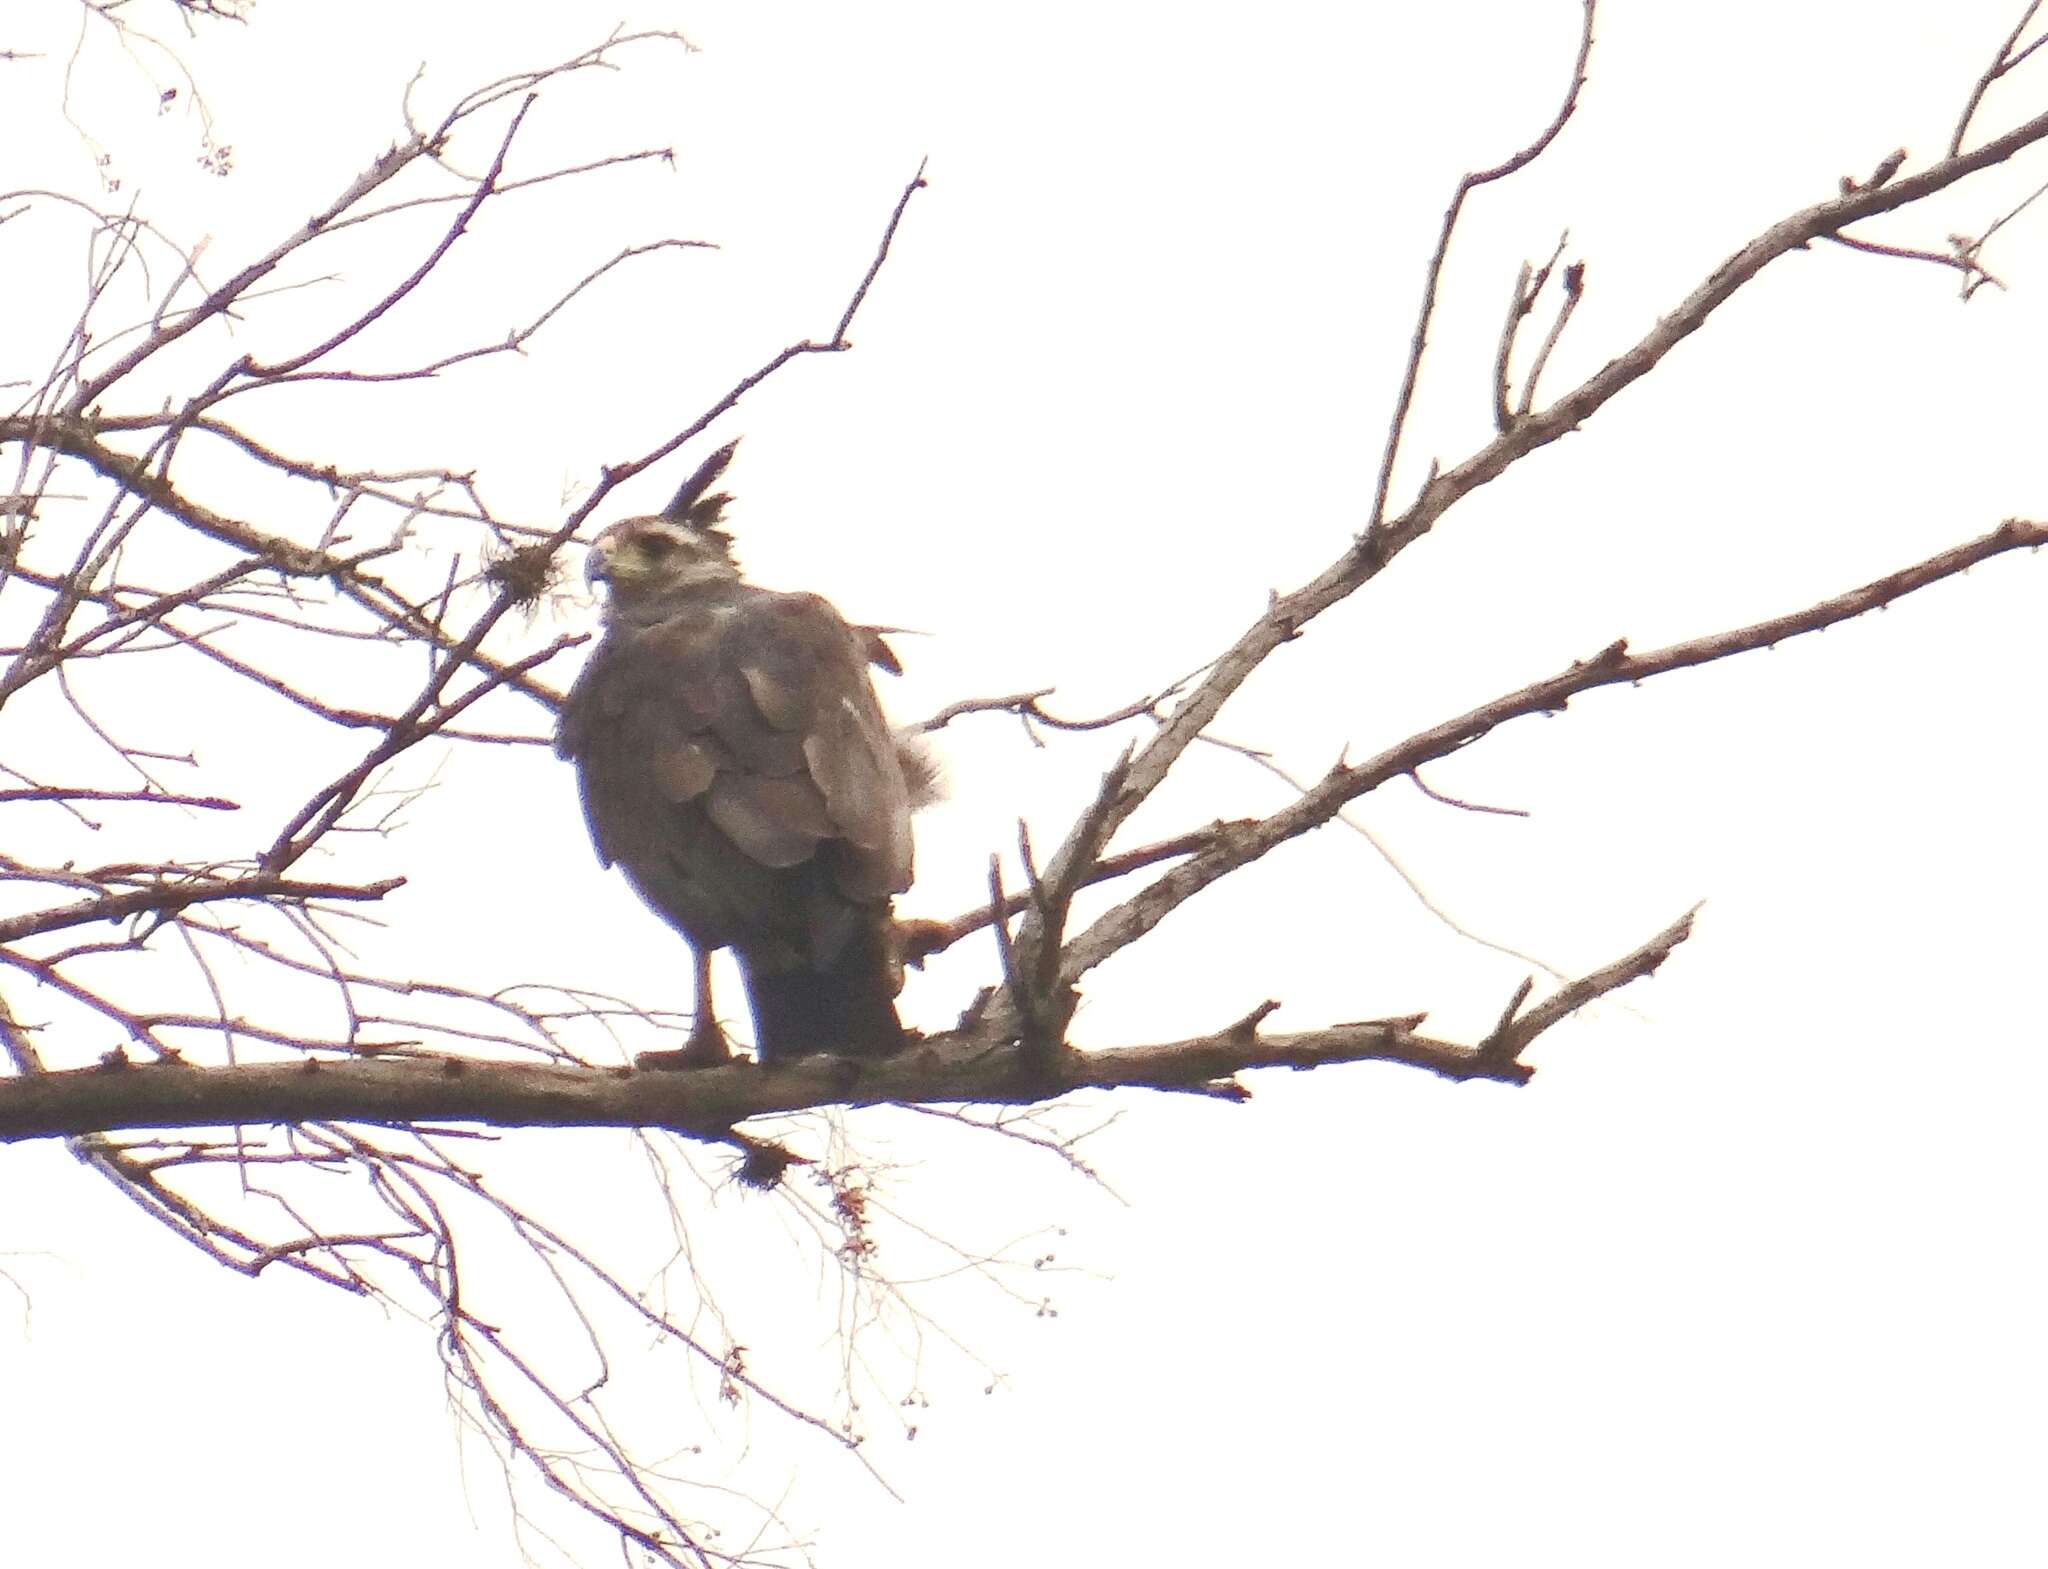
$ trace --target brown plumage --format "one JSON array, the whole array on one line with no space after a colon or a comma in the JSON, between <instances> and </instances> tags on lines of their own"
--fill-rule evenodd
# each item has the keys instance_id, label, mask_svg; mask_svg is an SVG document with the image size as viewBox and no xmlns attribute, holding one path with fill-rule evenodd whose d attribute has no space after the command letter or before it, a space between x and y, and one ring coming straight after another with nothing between
<instances>
[{"instance_id":1,"label":"brown plumage","mask_svg":"<svg viewBox=\"0 0 2048 1569\"><path fill-rule=\"evenodd\" d=\"M742 581L719 521L727 496L707 494L733 453L729 445L703 464L662 515L618 522L596 538L588 573L609 586L605 633L565 702L556 747L577 766L586 818L601 860L619 866L641 897L689 940L698 953L697 1020L681 1061L722 1062L728 1054L709 1000L709 955L720 947L734 950L750 994L758 1056L764 1064L810 1051L878 1056L904 1042L893 1000L900 973L890 950L891 899L912 881L911 788L867 671L870 663L894 663L877 632L848 625L823 597L759 589Z\"/></svg>"}]
</instances>

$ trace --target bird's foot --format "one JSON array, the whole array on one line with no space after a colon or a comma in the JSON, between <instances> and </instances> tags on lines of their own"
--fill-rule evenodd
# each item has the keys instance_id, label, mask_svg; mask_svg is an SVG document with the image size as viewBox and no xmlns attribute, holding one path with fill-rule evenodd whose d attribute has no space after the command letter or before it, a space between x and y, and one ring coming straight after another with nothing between
<instances>
[{"instance_id":1,"label":"bird's foot","mask_svg":"<svg viewBox=\"0 0 2048 1569\"><path fill-rule=\"evenodd\" d=\"M950 923L922 918L892 920L889 930L889 945L893 976L900 994L903 967L921 968L926 958L955 940Z\"/></svg>"},{"instance_id":2,"label":"bird's foot","mask_svg":"<svg viewBox=\"0 0 2048 1569\"><path fill-rule=\"evenodd\" d=\"M680 1049L640 1053L635 1056L635 1067L670 1071L700 1069L722 1065L732 1060L732 1053L716 1018L707 1011L700 1014L684 1046Z\"/></svg>"}]
</instances>

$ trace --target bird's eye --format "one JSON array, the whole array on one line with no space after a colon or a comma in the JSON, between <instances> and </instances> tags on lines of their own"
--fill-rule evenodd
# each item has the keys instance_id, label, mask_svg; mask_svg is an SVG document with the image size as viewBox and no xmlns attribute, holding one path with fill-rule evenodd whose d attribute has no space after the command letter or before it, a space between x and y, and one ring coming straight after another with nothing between
<instances>
[{"instance_id":1,"label":"bird's eye","mask_svg":"<svg viewBox=\"0 0 2048 1569\"><path fill-rule=\"evenodd\" d=\"M651 560L660 560L671 554L676 549L676 541L660 533L641 536L637 543L642 554Z\"/></svg>"}]
</instances>

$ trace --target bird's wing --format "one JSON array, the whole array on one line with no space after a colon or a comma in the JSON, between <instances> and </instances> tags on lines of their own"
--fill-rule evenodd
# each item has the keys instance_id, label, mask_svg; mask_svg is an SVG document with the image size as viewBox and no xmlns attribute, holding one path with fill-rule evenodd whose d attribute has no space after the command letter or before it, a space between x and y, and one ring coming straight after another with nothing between
<instances>
[{"instance_id":1,"label":"bird's wing","mask_svg":"<svg viewBox=\"0 0 2048 1569\"><path fill-rule=\"evenodd\" d=\"M881 712L866 667L873 656L871 636L848 626L829 603L816 595L759 593L733 619L725 635L721 668L735 684L713 729L739 764L713 782L710 804L712 818L748 853L775 864L783 854L802 859L820 842L834 842L834 881L855 900L876 900L909 887L911 872L910 806L892 734Z\"/></svg>"},{"instance_id":2,"label":"bird's wing","mask_svg":"<svg viewBox=\"0 0 2048 1569\"><path fill-rule=\"evenodd\" d=\"M828 847L832 882L847 899L867 903L908 887L911 873L910 807L896 748L866 672L872 645L819 596L743 589L645 628L614 627L565 707L560 747L582 765L591 827L602 856L625 861L676 850L677 812L699 808L729 845L760 867L799 866Z\"/></svg>"}]
</instances>

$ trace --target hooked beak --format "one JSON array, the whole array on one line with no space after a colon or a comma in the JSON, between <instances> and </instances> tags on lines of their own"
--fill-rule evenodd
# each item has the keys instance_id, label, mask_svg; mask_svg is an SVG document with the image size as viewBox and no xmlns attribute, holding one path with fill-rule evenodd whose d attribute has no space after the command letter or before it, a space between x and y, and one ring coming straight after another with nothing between
<instances>
[{"instance_id":1,"label":"hooked beak","mask_svg":"<svg viewBox=\"0 0 2048 1569\"><path fill-rule=\"evenodd\" d=\"M610 551L607 543L601 541L591 547L586 557L583 572L586 585L594 588L598 582L611 583L611 568Z\"/></svg>"}]
</instances>

